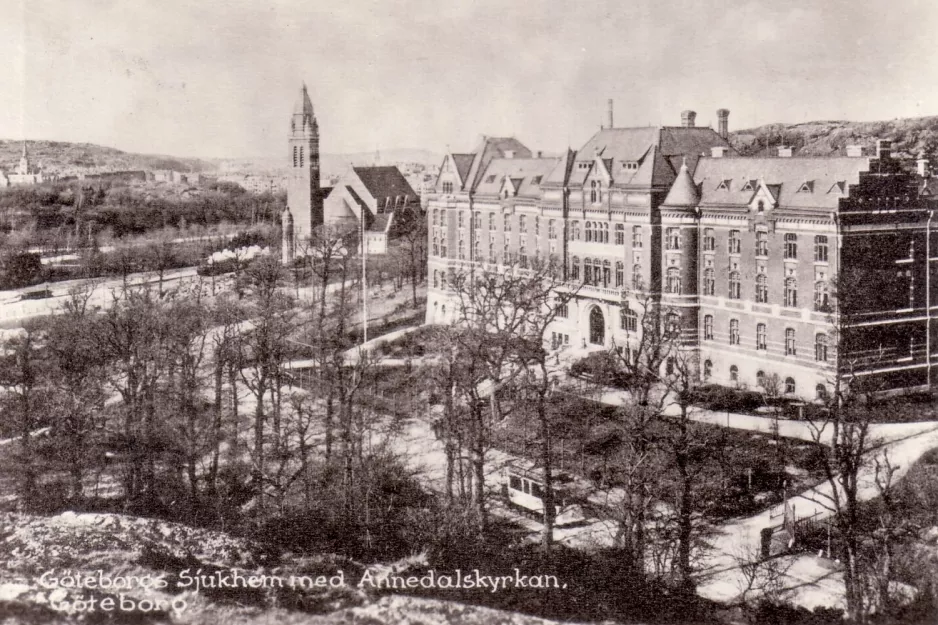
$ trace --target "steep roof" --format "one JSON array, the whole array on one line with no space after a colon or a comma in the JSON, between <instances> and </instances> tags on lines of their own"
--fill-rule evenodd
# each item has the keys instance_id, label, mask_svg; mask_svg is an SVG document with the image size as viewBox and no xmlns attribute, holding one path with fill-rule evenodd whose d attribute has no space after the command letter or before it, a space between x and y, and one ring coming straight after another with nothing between
<instances>
[{"instance_id":1,"label":"steep roof","mask_svg":"<svg viewBox=\"0 0 938 625\"><path fill-rule=\"evenodd\" d=\"M554 168L545 178L541 184L560 185L566 185L569 179L576 157L576 152L572 150L567 149L559 160Z\"/></svg>"},{"instance_id":2,"label":"steep roof","mask_svg":"<svg viewBox=\"0 0 938 625\"><path fill-rule=\"evenodd\" d=\"M303 127L303 125L311 125L315 124L315 117L312 103L309 97L306 85L303 83L294 105L292 123L294 129Z\"/></svg>"},{"instance_id":3,"label":"steep roof","mask_svg":"<svg viewBox=\"0 0 938 625\"><path fill-rule=\"evenodd\" d=\"M474 158L468 174L464 179L465 189L474 190L484 171L492 159L505 157L506 153L510 151L514 153L515 158L527 159L532 156L531 151L519 141L512 137L489 137L483 136L480 145L474 152Z\"/></svg>"},{"instance_id":4,"label":"steep roof","mask_svg":"<svg viewBox=\"0 0 938 625\"><path fill-rule=\"evenodd\" d=\"M686 162L683 162L681 167L673 184L663 204L667 206L684 207L696 206L699 200L699 196L697 186L689 172Z\"/></svg>"},{"instance_id":5,"label":"steep roof","mask_svg":"<svg viewBox=\"0 0 938 625\"><path fill-rule=\"evenodd\" d=\"M461 180L465 182L469 173L474 158L474 154L451 154L453 161Z\"/></svg>"},{"instance_id":6,"label":"steep roof","mask_svg":"<svg viewBox=\"0 0 938 625\"><path fill-rule=\"evenodd\" d=\"M869 170L869 158L828 157L814 158L794 157L784 158L772 157L752 158L730 157L716 158L706 157L700 159L693 177L699 186L700 205L732 205L747 206L754 196L754 191L746 185L752 180L759 180L776 199L779 207L836 209L839 205L839 199L845 196L848 186L858 184L860 172Z\"/></svg>"},{"instance_id":7,"label":"steep roof","mask_svg":"<svg viewBox=\"0 0 938 625\"><path fill-rule=\"evenodd\" d=\"M396 166L374 166L370 167L353 167L353 171L374 199L381 205L387 198L391 198L392 206L398 196L408 196L411 201L415 200L418 196Z\"/></svg>"},{"instance_id":8,"label":"steep roof","mask_svg":"<svg viewBox=\"0 0 938 625\"><path fill-rule=\"evenodd\" d=\"M557 166L562 159L558 158L500 158L491 160L481 176L475 192L480 195L497 195L500 191L506 176L511 179L519 197L527 197L536 198L540 196L540 186L544 180Z\"/></svg>"}]
</instances>

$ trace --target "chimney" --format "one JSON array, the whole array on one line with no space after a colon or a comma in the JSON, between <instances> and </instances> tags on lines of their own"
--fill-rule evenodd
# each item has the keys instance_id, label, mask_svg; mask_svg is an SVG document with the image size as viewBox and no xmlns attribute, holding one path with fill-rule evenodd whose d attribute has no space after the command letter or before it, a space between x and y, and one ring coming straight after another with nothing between
<instances>
[{"instance_id":1,"label":"chimney","mask_svg":"<svg viewBox=\"0 0 938 625\"><path fill-rule=\"evenodd\" d=\"M711 148L711 154L712 158L723 158L728 150L725 146L715 146Z\"/></svg>"},{"instance_id":2,"label":"chimney","mask_svg":"<svg viewBox=\"0 0 938 625\"><path fill-rule=\"evenodd\" d=\"M686 110L681 113L681 122L682 127L694 127L695 125L696 112L691 110Z\"/></svg>"},{"instance_id":3,"label":"chimney","mask_svg":"<svg viewBox=\"0 0 938 625\"><path fill-rule=\"evenodd\" d=\"M889 140L881 139L876 141L876 148L877 158L882 160L891 158L892 152L892 142Z\"/></svg>"},{"instance_id":4,"label":"chimney","mask_svg":"<svg viewBox=\"0 0 938 625\"><path fill-rule=\"evenodd\" d=\"M607 118L608 128L613 128L613 99L609 98L608 103Z\"/></svg>"},{"instance_id":5,"label":"chimney","mask_svg":"<svg viewBox=\"0 0 938 625\"><path fill-rule=\"evenodd\" d=\"M922 177L929 177L929 171L928 167L929 163L928 159L926 159L924 153L921 153L916 161L917 167L918 175Z\"/></svg>"},{"instance_id":6,"label":"chimney","mask_svg":"<svg viewBox=\"0 0 938 625\"><path fill-rule=\"evenodd\" d=\"M786 146L782 145L777 148L778 157L783 158L789 158L793 155L793 150L791 146Z\"/></svg>"},{"instance_id":7,"label":"chimney","mask_svg":"<svg viewBox=\"0 0 938 625\"><path fill-rule=\"evenodd\" d=\"M536 152L536 158L540 159L541 158L543 157L543 152L539 150L537 151Z\"/></svg>"},{"instance_id":8,"label":"chimney","mask_svg":"<svg viewBox=\"0 0 938 625\"><path fill-rule=\"evenodd\" d=\"M728 109L722 108L717 110L718 124L718 134L724 139L728 139L728 119L730 112Z\"/></svg>"},{"instance_id":9,"label":"chimney","mask_svg":"<svg viewBox=\"0 0 938 625\"><path fill-rule=\"evenodd\" d=\"M847 157L863 157L863 147L858 145L847 145L846 148L846 153Z\"/></svg>"},{"instance_id":10,"label":"chimney","mask_svg":"<svg viewBox=\"0 0 938 625\"><path fill-rule=\"evenodd\" d=\"M506 150L504 153L504 158L509 159L513 159L515 154L514 150Z\"/></svg>"}]
</instances>

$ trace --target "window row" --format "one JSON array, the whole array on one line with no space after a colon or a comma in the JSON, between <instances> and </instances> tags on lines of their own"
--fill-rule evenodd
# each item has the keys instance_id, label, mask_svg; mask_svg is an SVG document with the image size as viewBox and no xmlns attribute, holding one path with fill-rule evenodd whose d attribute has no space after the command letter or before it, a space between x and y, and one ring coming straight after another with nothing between
<instances>
[{"instance_id":1,"label":"window row","mask_svg":"<svg viewBox=\"0 0 938 625\"><path fill-rule=\"evenodd\" d=\"M624 288L625 284L624 264L620 261L615 262L613 275L611 271L612 267L610 261L606 260L584 258L581 264L579 257L574 256L571 260L569 275L570 281L582 281L584 284L609 288L613 285L617 288ZM642 281L641 265L633 265L632 282L633 288L639 289Z\"/></svg>"},{"instance_id":2,"label":"window row","mask_svg":"<svg viewBox=\"0 0 938 625\"><path fill-rule=\"evenodd\" d=\"M828 336L823 333L817 333L815 337L815 360L819 362L828 362ZM755 346L757 350L763 351L767 350L767 327L765 323L758 323L756 327ZM785 328L785 334L784 351L786 355L797 355L795 331L793 328ZM740 345L740 337L739 320L731 319L729 325L729 345ZM714 340L714 319L712 315L704 315L703 336L704 340Z\"/></svg>"}]
</instances>

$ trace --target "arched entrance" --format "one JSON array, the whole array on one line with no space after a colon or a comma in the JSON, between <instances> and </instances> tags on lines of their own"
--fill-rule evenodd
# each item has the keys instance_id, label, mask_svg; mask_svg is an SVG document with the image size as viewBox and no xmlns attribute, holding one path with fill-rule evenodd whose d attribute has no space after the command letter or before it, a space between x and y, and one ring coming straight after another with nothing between
<instances>
[{"instance_id":1,"label":"arched entrance","mask_svg":"<svg viewBox=\"0 0 938 625\"><path fill-rule=\"evenodd\" d=\"M598 306L594 306L590 311L589 320L589 340L591 344L604 345L605 331L605 323L603 314L601 310Z\"/></svg>"}]
</instances>

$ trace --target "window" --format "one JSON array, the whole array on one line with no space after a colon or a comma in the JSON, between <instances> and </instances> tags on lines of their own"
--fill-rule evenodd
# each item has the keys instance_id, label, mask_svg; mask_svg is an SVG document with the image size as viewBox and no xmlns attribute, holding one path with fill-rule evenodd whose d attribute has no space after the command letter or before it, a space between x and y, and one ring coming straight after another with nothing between
<instances>
[{"instance_id":1,"label":"window","mask_svg":"<svg viewBox=\"0 0 938 625\"><path fill-rule=\"evenodd\" d=\"M460 237L458 241L458 258L461 260L465 260L465 244L464 239Z\"/></svg>"},{"instance_id":2,"label":"window","mask_svg":"<svg viewBox=\"0 0 938 625\"><path fill-rule=\"evenodd\" d=\"M762 213L763 213L765 208L765 204L763 200L760 199L757 204L757 212Z\"/></svg>"},{"instance_id":3,"label":"window","mask_svg":"<svg viewBox=\"0 0 938 625\"><path fill-rule=\"evenodd\" d=\"M486 177L486 180L485 180L487 184L490 184L495 182L497 175L493 174Z\"/></svg>"},{"instance_id":4,"label":"window","mask_svg":"<svg viewBox=\"0 0 938 625\"><path fill-rule=\"evenodd\" d=\"M519 215L519 232L523 234L527 233L527 224L526 215Z\"/></svg>"},{"instance_id":5,"label":"window","mask_svg":"<svg viewBox=\"0 0 938 625\"><path fill-rule=\"evenodd\" d=\"M666 233L666 250L681 250L681 243L680 230L677 228L667 228Z\"/></svg>"},{"instance_id":6,"label":"window","mask_svg":"<svg viewBox=\"0 0 938 625\"><path fill-rule=\"evenodd\" d=\"M592 242L593 238L593 233L592 222L585 222L585 242Z\"/></svg>"},{"instance_id":7,"label":"window","mask_svg":"<svg viewBox=\"0 0 938 625\"><path fill-rule=\"evenodd\" d=\"M304 147L300 145L299 152L299 166L302 167L304 166Z\"/></svg>"},{"instance_id":8,"label":"window","mask_svg":"<svg viewBox=\"0 0 938 625\"><path fill-rule=\"evenodd\" d=\"M434 209L432 215L432 225L434 226L438 226L439 224L439 211L438 209Z\"/></svg>"},{"instance_id":9,"label":"window","mask_svg":"<svg viewBox=\"0 0 938 625\"><path fill-rule=\"evenodd\" d=\"M616 224L615 229L615 245L624 245L624 224Z\"/></svg>"},{"instance_id":10,"label":"window","mask_svg":"<svg viewBox=\"0 0 938 625\"><path fill-rule=\"evenodd\" d=\"M704 340L713 340L713 315L705 315L704 320Z\"/></svg>"},{"instance_id":11,"label":"window","mask_svg":"<svg viewBox=\"0 0 938 625\"><path fill-rule=\"evenodd\" d=\"M528 262L526 247L526 241L522 238L519 248L519 264L521 268L527 268Z\"/></svg>"},{"instance_id":12,"label":"window","mask_svg":"<svg viewBox=\"0 0 938 625\"><path fill-rule=\"evenodd\" d=\"M829 290L828 283L822 280L815 283L814 290L814 310L821 312L829 312Z\"/></svg>"},{"instance_id":13,"label":"window","mask_svg":"<svg viewBox=\"0 0 938 625\"><path fill-rule=\"evenodd\" d=\"M787 328L785 331L785 355L796 355L795 334L795 330L792 328Z\"/></svg>"},{"instance_id":14,"label":"window","mask_svg":"<svg viewBox=\"0 0 938 625\"><path fill-rule=\"evenodd\" d=\"M448 256L447 249L447 238L445 235L440 238L440 256L444 258Z\"/></svg>"},{"instance_id":15,"label":"window","mask_svg":"<svg viewBox=\"0 0 938 625\"><path fill-rule=\"evenodd\" d=\"M452 194L453 192L453 183L451 182L443 182L442 185L442 192L445 194Z\"/></svg>"},{"instance_id":16,"label":"window","mask_svg":"<svg viewBox=\"0 0 938 625\"><path fill-rule=\"evenodd\" d=\"M784 259L797 259L797 235L793 233L787 233L784 237L785 244L784 251Z\"/></svg>"},{"instance_id":17,"label":"window","mask_svg":"<svg viewBox=\"0 0 938 625\"><path fill-rule=\"evenodd\" d=\"M432 239L432 255L437 256L439 255L438 237L435 234Z\"/></svg>"},{"instance_id":18,"label":"window","mask_svg":"<svg viewBox=\"0 0 938 625\"><path fill-rule=\"evenodd\" d=\"M477 261L481 259L480 246L480 237L477 231L473 238L472 249L472 255L471 259Z\"/></svg>"},{"instance_id":19,"label":"window","mask_svg":"<svg viewBox=\"0 0 938 625\"><path fill-rule=\"evenodd\" d=\"M704 363L704 367L703 376L705 380L709 379L712 375L712 363L708 358Z\"/></svg>"},{"instance_id":20,"label":"window","mask_svg":"<svg viewBox=\"0 0 938 625\"><path fill-rule=\"evenodd\" d=\"M534 235L536 236L540 236L540 218L539 216L535 216L534 221Z\"/></svg>"},{"instance_id":21,"label":"window","mask_svg":"<svg viewBox=\"0 0 938 625\"><path fill-rule=\"evenodd\" d=\"M737 319L731 319L730 322L729 339L730 345L740 345L739 322Z\"/></svg>"},{"instance_id":22,"label":"window","mask_svg":"<svg viewBox=\"0 0 938 625\"><path fill-rule=\"evenodd\" d=\"M584 258L584 284L591 285L593 281L593 273L592 262L590 258Z\"/></svg>"},{"instance_id":23,"label":"window","mask_svg":"<svg viewBox=\"0 0 938 625\"><path fill-rule=\"evenodd\" d=\"M489 231L494 231L495 229L495 213L491 211L488 215L488 227Z\"/></svg>"},{"instance_id":24,"label":"window","mask_svg":"<svg viewBox=\"0 0 938 625\"><path fill-rule=\"evenodd\" d=\"M293 151L293 166L296 167L298 166L298 150L297 146L294 146Z\"/></svg>"},{"instance_id":25,"label":"window","mask_svg":"<svg viewBox=\"0 0 938 625\"><path fill-rule=\"evenodd\" d=\"M824 235L817 235L814 239L814 258L815 262L828 262L828 237Z\"/></svg>"},{"instance_id":26,"label":"window","mask_svg":"<svg viewBox=\"0 0 938 625\"><path fill-rule=\"evenodd\" d=\"M557 316L561 318L569 318L569 305L566 301L557 306L556 311Z\"/></svg>"},{"instance_id":27,"label":"window","mask_svg":"<svg viewBox=\"0 0 938 625\"><path fill-rule=\"evenodd\" d=\"M611 280L611 268L610 261L607 260L603 262L602 273L602 285L604 288L608 288L610 284Z\"/></svg>"},{"instance_id":28,"label":"window","mask_svg":"<svg viewBox=\"0 0 938 625\"><path fill-rule=\"evenodd\" d=\"M621 261L617 261L615 267L615 288L622 288L624 285L624 265Z\"/></svg>"},{"instance_id":29,"label":"window","mask_svg":"<svg viewBox=\"0 0 938 625\"><path fill-rule=\"evenodd\" d=\"M473 225L473 229L480 230L482 227L482 221L481 212L475 211L473 215L474 220Z\"/></svg>"},{"instance_id":30,"label":"window","mask_svg":"<svg viewBox=\"0 0 938 625\"><path fill-rule=\"evenodd\" d=\"M788 376L785 380L785 393L791 395L796 394L796 387L794 378Z\"/></svg>"},{"instance_id":31,"label":"window","mask_svg":"<svg viewBox=\"0 0 938 625\"><path fill-rule=\"evenodd\" d=\"M504 214L503 217L503 231L506 232L511 232L511 226L510 215L508 214Z\"/></svg>"},{"instance_id":32,"label":"window","mask_svg":"<svg viewBox=\"0 0 938 625\"><path fill-rule=\"evenodd\" d=\"M494 239L490 237L488 245L488 262L491 264L496 264L497 260L495 250L495 246Z\"/></svg>"},{"instance_id":33,"label":"window","mask_svg":"<svg viewBox=\"0 0 938 625\"><path fill-rule=\"evenodd\" d=\"M715 236L713 228L707 228L704 232L704 251L715 251Z\"/></svg>"},{"instance_id":34,"label":"window","mask_svg":"<svg viewBox=\"0 0 938 625\"><path fill-rule=\"evenodd\" d=\"M709 296L715 296L715 273L713 268L708 268L704 270L704 295Z\"/></svg>"},{"instance_id":35,"label":"window","mask_svg":"<svg viewBox=\"0 0 938 625\"><path fill-rule=\"evenodd\" d=\"M642 233L641 226L635 225L632 229L632 244L633 248L638 249L643 248Z\"/></svg>"},{"instance_id":36,"label":"window","mask_svg":"<svg viewBox=\"0 0 938 625\"><path fill-rule=\"evenodd\" d=\"M761 387L765 387L765 374L763 370L758 370L756 374L756 380L757 386Z\"/></svg>"},{"instance_id":37,"label":"window","mask_svg":"<svg viewBox=\"0 0 938 625\"><path fill-rule=\"evenodd\" d=\"M642 273L642 268L640 264L634 264L632 270L632 283L633 289L637 290L641 290L643 282Z\"/></svg>"},{"instance_id":38,"label":"window","mask_svg":"<svg viewBox=\"0 0 938 625\"><path fill-rule=\"evenodd\" d=\"M768 233L763 231L756 231L756 256L767 257L768 255Z\"/></svg>"},{"instance_id":39,"label":"window","mask_svg":"<svg viewBox=\"0 0 938 625\"><path fill-rule=\"evenodd\" d=\"M762 323L758 323L756 331L756 350L766 350L767 348L766 325Z\"/></svg>"},{"instance_id":40,"label":"window","mask_svg":"<svg viewBox=\"0 0 938 625\"><path fill-rule=\"evenodd\" d=\"M795 278L790 277L785 279L784 298L784 306L793 308L797 307L797 282Z\"/></svg>"},{"instance_id":41,"label":"window","mask_svg":"<svg viewBox=\"0 0 938 625\"><path fill-rule=\"evenodd\" d=\"M767 278L765 274L759 274L756 278L756 303L768 303Z\"/></svg>"},{"instance_id":42,"label":"window","mask_svg":"<svg viewBox=\"0 0 938 625\"><path fill-rule=\"evenodd\" d=\"M506 265L510 264L510 242L506 240L503 245L503 249L502 264Z\"/></svg>"},{"instance_id":43,"label":"window","mask_svg":"<svg viewBox=\"0 0 938 625\"><path fill-rule=\"evenodd\" d=\"M626 304L620 313L620 325L622 329L628 332L637 332L638 318L637 313Z\"/></svg>"},{"instance_id":44,"label":"window","mask_svg":"<svg viewBox=\"0 0 938 625\"><path fill-rule=\"evenodd\" d=\"M580 262L578 257L574 256L571 261L570 272L570 279L576 281L580 279Z\"/></svg>"},{"instance_id":45,"label":"window","mask_svg":"<svg viewBox=\"0 0 938 625\"><path fill-rule=\"evenodd\" d=\"M823 333L816 334L815 349L815 358L817 362L828 362L828 340L827 335Z\"/></svg>"},{"instance_id":46,"label":"window","mask_svg":"<svg viewBox=\"0 0 938 625\"><path fill-rule=\"evenodd\" d=\"M681 281L679 268L675 267L668 267L666 274L666 288L668 293L681 295Z\"/></svg>"},{"instance_id":47,"label":"window","mask_svg":"<svg viewBox=\"0 0 938 625\"><path fill-rule=\"evenodd\" d=\"M730 379L733 383L738 382L738 367L735 365L731 365L730 370Z\"/></svg>"},{"instance_id":48,"label":"window","mask_svg":"<svg viewBox=\"0 0 938 625\"><path fill-rule=\"evenodd\" d=\"M580 232L580 225L578 220L574 220L571 224L569 232L570 234L570 240L580 240L581 233Z\"/></svg>"},{"instance_id":49,"label":"window","mask_svg":"<svg viewBox=\"0 0 938 625\"><path fill-rule=\"evenodd\" d=\"M464 219L465 215L464 211L459 211L458 214L458 227L460 228L464 228L465 224L464 223Z\"/></svg>"},{"instance_id":50,"label":"window","mask_svg":"<svg viewBox=\"0 0 938 625\"><path fill-rule=\"evenodd\" d=\"M740 230L732 230L729 232L728 245L728 254L740 254L741 243L740 240Z\"/></svg>"},{"instance_id":51,"label":"window","mask_svg":"<svg viewBox=\"0 0 938 625\"><path fill-rule=\"evenodd\" d=\"M548 240L554 240L557 238L556 233L556 222L553 218L548 221Z\"/></svg>"},{"instance_id":52,"label":"window","mask_svg":"<svg viewBox=\"0 0 938 625\"><path fill-rule=\"evenodd\" d=\"M729 273L729 284L728 295L729 299L740 299L741 290L740 289L740 275L738 271L734 271Z\"/></svg>"}]
</instances>

